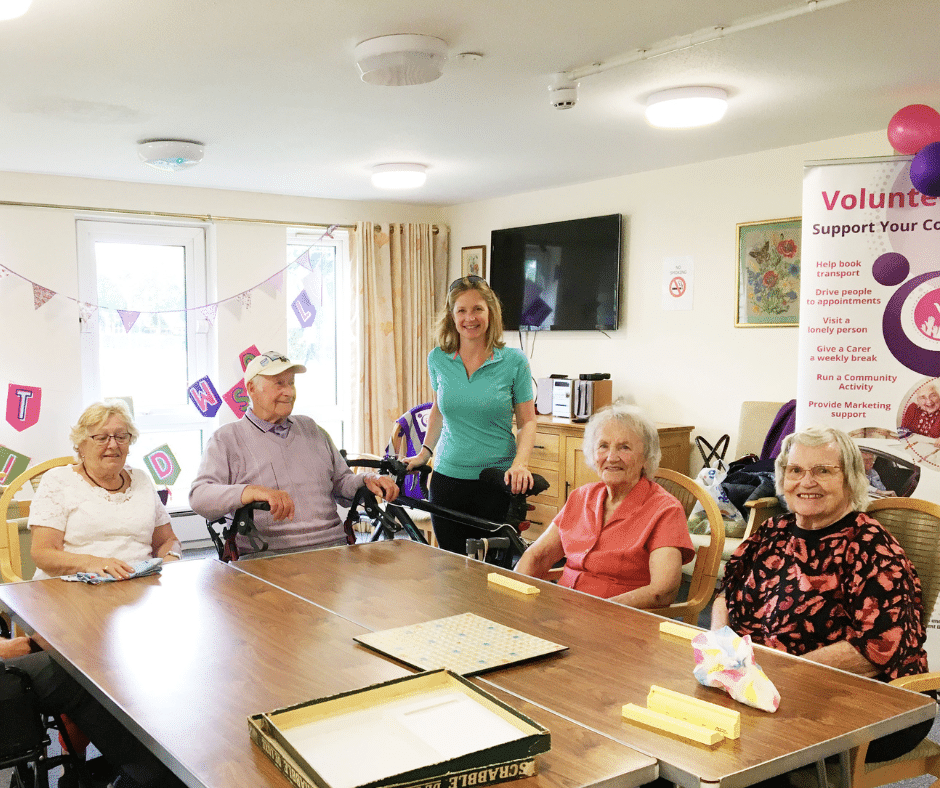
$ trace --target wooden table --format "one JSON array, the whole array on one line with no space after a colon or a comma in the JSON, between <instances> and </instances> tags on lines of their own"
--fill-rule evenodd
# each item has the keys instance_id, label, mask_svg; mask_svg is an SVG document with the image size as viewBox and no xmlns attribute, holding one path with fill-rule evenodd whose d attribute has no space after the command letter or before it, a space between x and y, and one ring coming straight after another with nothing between
<instances>
[{"instance_id":1,"label":"wooden table","mask_svg":"<svg viewBox=\"0 0 940 788\"><path fill-rule=\"evenodd\" d=\"M241 570L259 562L242 562L237 568L211 560L170 563L160 576L96 586L53 579L0 586L0 601L28 631L40 633L48 651L185 782L194 788L285 787L290 783L248 738L248 715L406 675L412 671L374 654L351 640L367 628ZM538 758L539 775L513 783L521 788L579 788L608 782L617 788L630 788L657 778L656 759L490 684L484 688L551 730L552 750ZM349 588L359 587L363 579L348 577ZM363 742L363 756L368 757L368 742Z\"/></svg>"},{"instance_id":2,"label":"wooden table","mask_svg":"<svg viewBox=\"0 0 940 788\"><path fill-rule=\"evenodd\" d=\"M531 702L660 760L660 775L686 786L708 785L737 788L847 750L866 741L932 717L936 708L929 698L758 646L758 661L781 693L781 706L773 715L737 703L719 690L703 687L692 677L693 657L689 641L659 634L659 617L537 580L539 595L521 595L486 582L491 566L408 541L395 541L241 562L236 567L340 615L365 629L378 630L469 612L571 647L560 655L483 674L483 682ZM741 739L707 747L623 721L620 707L630 701L643 706L651 683L742 711Z\"/></svg>"}]
</instances>

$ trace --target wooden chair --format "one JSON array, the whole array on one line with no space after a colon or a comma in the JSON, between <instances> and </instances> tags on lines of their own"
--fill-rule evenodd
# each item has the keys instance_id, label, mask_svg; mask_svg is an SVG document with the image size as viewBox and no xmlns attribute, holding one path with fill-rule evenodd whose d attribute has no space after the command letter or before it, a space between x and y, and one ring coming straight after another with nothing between
<instances>
[{"instance_id":1,"label":"wooden chair","mask_svg":"<svg viewBox=\"0 0 940 788\"><path fill-rule=\"evenodd\" d=\"M22 582L24 573L20 548L19 527L29 513L29 501L14 501L14 496L27 482L31 482L34 492L38 487L42 475L51 468L74 464L76 460L68 455L45 461L29 468L13 480L5 489L0 497L0 579L4 582Z\"/></svg>"},{"instance_id":2,"label":"wooden chair","mask_svg":"<svg viewBox=\"0 0 940 788\"><path fill-rule=\"evenodd\" d=\"M708 543L698 547L687 599L662 608L653 609L648 612L674 618L678 617L688 624L695 625L700 613L710 602L714 594L725 543L724 522L718 505L707 491L694 480L676 471L660 468L653 479L681 502L687 517L698 502L703 505L709 521L710 539Z\"/></svg>"},{"instance_id":3,"label":"wooden chair","mask_svg":"<svg viewBox=\"0 0 940 788\"><path fill-rule=\"evenodd\" d=\"M898 541L917 570L922 586L925 622L930 620L940 584L940 504L913 498L883 498L871 503L867 513L882 524ZM851 788L873 788L902 780L929 775L936 778L930 788L936 788L940 782L940 744L925 738L914 750L895 760L879 763L865 764L868 743L855 748L851 754ZM890 684L914 691L940 690L940 673L934 672L895 679ZM791 783L798 786L809 785L806 776L797 771L791 778Z\"/></svg>"}]
</instances>

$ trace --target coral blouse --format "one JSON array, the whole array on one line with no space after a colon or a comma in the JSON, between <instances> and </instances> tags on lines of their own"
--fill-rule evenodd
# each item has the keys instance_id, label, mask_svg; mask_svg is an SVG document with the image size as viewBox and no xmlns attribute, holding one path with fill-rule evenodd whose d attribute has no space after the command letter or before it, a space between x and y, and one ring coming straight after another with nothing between
<instances>
[{"instance_id":1,"label":"coral blouse","mask_svg":"<svg viewBox=\"0 0 940 788\"><path fill-rule=\"evenodd\" d=\"M606 485L601 482L585 485L574 490L554 521L559 530L567 564L558 583L605 599L650 584L649 558L652 551L662 547L676 547L681 551L683 564L691 561L695 554L688 532L687 520L682 506L676 498L644 476L638 482L618 507L605 525L605 505L608 495Z\"/></svg>"}]
</instances>

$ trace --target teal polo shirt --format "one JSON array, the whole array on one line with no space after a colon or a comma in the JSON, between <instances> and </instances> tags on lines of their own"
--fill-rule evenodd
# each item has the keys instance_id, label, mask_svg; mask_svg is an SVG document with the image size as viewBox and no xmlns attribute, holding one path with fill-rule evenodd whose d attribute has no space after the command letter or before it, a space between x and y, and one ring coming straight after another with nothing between
<instances>
[{"instance_id":1,"label":"teal polo shirt","mask_svg":"<svg viewBox=\"0 0 940 788\"><path fill-rule=\"evenodd\" d=\"M481 470L488 467L509 468L515 456L516 444L513 428L514 406L533 400L532 378L528 362L521 350L510 348L494 349L490 358L468 378L464 365L458 354L448 355L437 346L427 357L431 385L436 394L438 408L444 417L442 431L435 449L435 470L447 476L460 479L477 479Z\"/></svg>"}]
</instances>

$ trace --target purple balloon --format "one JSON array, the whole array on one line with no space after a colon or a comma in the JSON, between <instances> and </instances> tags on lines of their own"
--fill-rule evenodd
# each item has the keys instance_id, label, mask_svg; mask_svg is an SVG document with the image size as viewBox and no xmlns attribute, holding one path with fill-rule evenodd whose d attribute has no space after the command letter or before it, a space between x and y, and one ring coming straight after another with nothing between
<instances>
[{"instance_id":1,"label":"purple balloon","mask_svg":"<svg viewBox=\"0 0 940 788\"><path fill-rule=\"evenodd\" d=\"M930 197L940 197L940 142L934 142L922 148L913 158L910 171L911 182L920 193Z\"/></svg>"}]
</instances>

